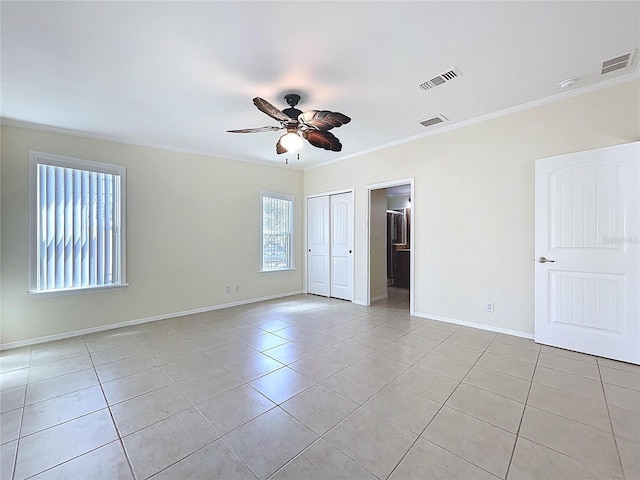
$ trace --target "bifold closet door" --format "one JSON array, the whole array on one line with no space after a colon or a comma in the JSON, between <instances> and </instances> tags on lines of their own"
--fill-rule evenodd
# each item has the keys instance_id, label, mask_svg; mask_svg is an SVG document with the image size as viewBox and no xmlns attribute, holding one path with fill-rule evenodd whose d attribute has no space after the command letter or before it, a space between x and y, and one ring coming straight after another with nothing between
<instances>
[{"instance_id":1,"label":"bifold closet door","mask_svg":"<svg viewBox=\"0 0 640 480\"><path fill-rule=\"evenodd\" d=\"M307 289L308 293L353 301L353 257L354 223L353 192L309 198L307 204Z\"/></svg>"}]
</instances>

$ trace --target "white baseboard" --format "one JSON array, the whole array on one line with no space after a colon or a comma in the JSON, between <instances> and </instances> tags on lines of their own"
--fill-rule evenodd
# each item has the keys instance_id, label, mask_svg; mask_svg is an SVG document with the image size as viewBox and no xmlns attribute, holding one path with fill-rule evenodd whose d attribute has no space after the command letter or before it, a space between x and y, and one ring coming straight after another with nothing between
<instances>
[{"instance_id":1,"label":"white baseboard","mask_svg":"<svg viewBox=\"0 0 640 480\"><path fill-rule=\"evenodd\" d=\"M370 299L371 304L372 303L381 300L386 299L388 298L388 294L384 294Z\"/></svg>"},{"instance_id":2,"label":"white baseboard","mask_svg":"<svg viewBox=\"0 0 640 480\"><path fill-rule=\"evenodd\" d=\"M105 325L40 337L8 343L0 344L0 351L9 349L22 347L89 334L125 327L183 316L212 311L279 298L301 294L304 291L294 291L285 293L250 299L229 303L205 307L184 311L164 314Z\"/></svg>"},{"instance_id":3,"label":"white baseboard","mask_svg":"<svg viewBox=\"0 0 640 480\"><path fill-rule=\"evenodd\" d=\"M388 294L384 294L373 298L371 298L369 303L366 302L366 300L354 300L353 303L360 306L370 306L373 302L381 300L388 298Z\"/></svg>"},{"instance_id":4,"label":"white baseboard","mask_svg":"<svg viewBox=\"0 0 640 480\"><path fill-rule=\"evenodd\" d=\"M534 335L529 333L511 330L498 327L461 320L444 317L417 312L414 312L413 316L434 320L470 327L514 336L530 339L534 339Z\"/></svg>"}]
</instances>

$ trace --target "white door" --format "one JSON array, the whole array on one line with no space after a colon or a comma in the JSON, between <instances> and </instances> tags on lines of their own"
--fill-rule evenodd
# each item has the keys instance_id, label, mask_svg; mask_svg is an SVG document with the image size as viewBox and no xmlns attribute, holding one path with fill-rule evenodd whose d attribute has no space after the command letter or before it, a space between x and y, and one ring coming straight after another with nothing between
<instances>
[{"instance_id":1,"label":"white door","mask_svg":"<svg viewBox=\"0 0 640 480\"><path fill-rule=\"evenodd\" d=\"M640 230L640 142L537 160L536 165L535 219L535 342L638 364L640 360Z\"/></svg>"},{"instance_id":2,"label":"white door","mask_svg":"<svg viewBox=\"0 0 640 480\"><path fill-rule=\"evenodd\" d=\"M307 287L308 293L326 296L330 296L330 274L329 253L330 249L329 238L329 196L308 198L307 203Z\"/></svg>"},{"instance_id":3,"label":"white door","mask_svg":"<svg viewBox=\"0 0 640 480\"><path fill-rule=\"evenodd\" d=\"M349 192L330 196L331 218L331 282L330 297L353 301L353 241L354 229L353 206L353 193Z\"/></svg>"}]
</instances>

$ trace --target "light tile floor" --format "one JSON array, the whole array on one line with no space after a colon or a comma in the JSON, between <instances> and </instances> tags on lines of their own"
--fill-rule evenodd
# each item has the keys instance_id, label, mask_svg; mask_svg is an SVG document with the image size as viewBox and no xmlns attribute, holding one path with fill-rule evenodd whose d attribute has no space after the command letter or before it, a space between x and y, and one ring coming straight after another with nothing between
<instances>
[{"instance_id":1,"label":"light tile floor","mask_svg":"<svg viewBox=\"0 0 640 480\"><path fill-rule=\"evenodd\" d=\"M390 299L365 307L320 297L303 295L99 333L2 352L0 359L1 478L146 479L214 478L219 479L551 479L640 479L640 367L540 345L530 340L409 316L406 292L390 289Z\"/></svg>"}]
</instances>

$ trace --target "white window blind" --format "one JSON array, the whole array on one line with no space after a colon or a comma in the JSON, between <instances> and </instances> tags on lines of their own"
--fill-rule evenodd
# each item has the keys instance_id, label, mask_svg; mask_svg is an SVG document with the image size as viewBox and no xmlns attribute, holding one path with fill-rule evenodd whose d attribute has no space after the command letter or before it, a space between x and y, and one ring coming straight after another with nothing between
<instances>
[{"instance_id":1,"label":"white window blind","mask_svg":"<svg viewBox=\"0 0 640 480\"><path fill-rule=\"evenodd\" d=\"M261 256L262 262L261 271L269 271L293 268L293 243L292 239L293 209L293 197L270 193L262 193L262 203L261 207L262 213L262 223Z\"/></svg>"},{"instance_id":2,"label":"white window blind","mask_svg":"<svg viewBox=\"0 0 640 480\"><path fill-rule=\"evenodd\" d=\"M124 168L44 154L32 154L35 177L35 257L32 261L31 291L37 292L117 285L122 284L124 279L123 238L123 182Z\"/></svg>"}]
</instances>

